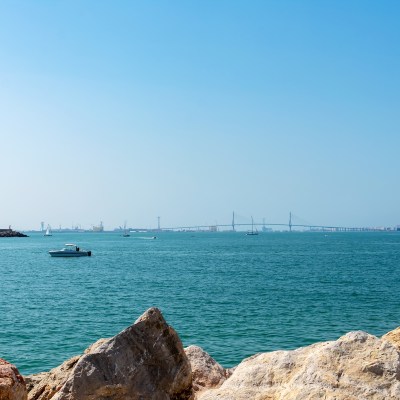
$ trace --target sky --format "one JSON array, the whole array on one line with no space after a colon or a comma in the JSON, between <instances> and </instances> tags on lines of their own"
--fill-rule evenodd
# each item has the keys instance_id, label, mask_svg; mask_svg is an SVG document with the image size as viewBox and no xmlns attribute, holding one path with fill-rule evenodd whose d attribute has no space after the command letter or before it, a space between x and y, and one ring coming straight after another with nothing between
<instances>
[{"instance_id":1,"label":"sky","mask_svg":"<svg viewBox=\"0 0 400 400\"><path fill-rule=\"evenodd\" d=\"M394 226L400 223L399 151L400 147L400 1L316 1L223 0L181 1L168 0L130 1L43 1L2 0L0 4L0 152L1 166L0 226L23 230L40 228L41 220L53 227L79 225L86 229L103 221L105 229L112 229L126 222L131 227L156 227L159 215L162 227L230 223L235 210L237 222L260 221L275 223L287 222L291 210L299 221L322 225L353 226Z\"/></svg>"}]
</instances>

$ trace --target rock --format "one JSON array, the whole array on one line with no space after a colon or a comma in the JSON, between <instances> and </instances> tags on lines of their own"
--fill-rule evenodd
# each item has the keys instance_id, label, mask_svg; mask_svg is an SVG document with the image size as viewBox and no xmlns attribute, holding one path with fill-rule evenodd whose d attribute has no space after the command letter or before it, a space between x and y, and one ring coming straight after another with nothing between
<instances>
[{"instance_id":1,"label":"rock","mask_svg":"<svg viewBox=\"0 0 400 400\"><path fill-rule=\"evenodd\" d=\"M90 347L81 357L73 358L48 373L29 376L29 400L47 400L51 398L55 400L115 400L142 399L167 400L190 399L192 393L190 364L178 335L166 322L158 309L152 308L147 311L132 325L111 339L102 339Z\"/></svg>"},{"instance_id":2,"label":"rock","mask_svg":"<svg viewBox=\"0 0 400 400\"><path fill-rule=\"evenodd\" d=\"M76 356L64 362L64 363L48 372L44 372L24 377L29 395L29 400L50 400L62 387L72 372L73 369L82 356ZM85 349L84 354L88 354L94 351L109 339L100 339Z\"/></svg>"},{"instance_id":3,"label":"rock","mask_svg":"<svg viewBox=\"0 0 400 400\"><path fill-rule=\"evenodd\" d=\"M208 390L199 394L195 399L204 400L246 400L250 399L281 400L306 400L314 399L337 400L358 400L362 399L385 400L400 399L400 375L399 352L389 341L377 338L364 332L359 331L348 333L336 341L319 343L292 351L278 351L256 355L245 360L237 366L231 377L224 382L220 388Z\"/></svg>"},{"instance_id":4,"label":"rock","mask_svg":"<svg viewBox=\"0 0 400 400\"><path fill-rule=\"evenodd\" d=\"M393 344L400 352L400 327L397 328L389 332L383 336L382 337L383 340L386 340Z\"/></svg>"},{"instance_id":5,"label":"rock","mask_svg":"<svg viewBox=\"0 0 400 400\"><path fill-rule=\"evenodd\" d=\"M0 400L27 400L27 392L24 380L15 366L0 358Z\"/></svg>"},{"instance_id":6,"label":"rock","mask_svg":"<svg viewBox=\"0 0 400 400\"><path fill-rule=\"evenodd\" d=\"M49 400L60 390L72 372L73 369L82 356L76 356L64 362L64 363L48 372L43 372L25 377L25 379L30 400ZM85 350L83 354L89 354L94 351L109 339L99 339Z\"/></svg>"},{"instance_id":7,"label":"rock","mask_svg":"<svg viewBox=\"0 0 400 400\"><path fill-rule=\"evenodd\" d=\"M82 356L76 356L68 360L58 367L55 368L50 371L32 375L25 377L28 393L29 400L49 400L60 390L67 380L76 364Z\"/></svg>"},{"instance_id":8,"label":"rock","mask_svg":"<svg viewBox=\"0 0 400 400\"><path fill-rule=\"evenodd\" d=\"M185 352L190 362L192 371L192 381L193 391L198 392L207 389L219 387L226 379L230 374L206 352L198 346L192 346L185 348Z\"/></svg>"},{"instance_id":9,"label":"rock","mask_svg":"<svg viewBox=\"0 0 400 400\"><path fill-rule=\"evenodd\" d=\"M28 237L28 236L20 232L14 231L11 229L0 229L0 237Z\"/></svg>"}]
</instances>

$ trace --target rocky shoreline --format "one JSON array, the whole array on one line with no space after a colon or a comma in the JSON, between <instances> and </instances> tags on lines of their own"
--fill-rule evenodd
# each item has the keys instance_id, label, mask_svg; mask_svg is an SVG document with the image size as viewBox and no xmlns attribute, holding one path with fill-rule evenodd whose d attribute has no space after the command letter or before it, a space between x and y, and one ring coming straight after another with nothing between
<instances>
[{"instance_id":1,"label":"rocky shoreline","mask_svg":"<svg viewBox=\"0 0 400 400\"><path fill-rule=\"evenodd\" d=\"M379 338L361 331L351 332L334 341L324 342L290 351L277 351L258 354L244 360L235 368L225 369L200 348L194 345L184 348L175 330L169 326L157 308L150 308L134 324L110 339L101 339L88 348L82 355L73 357L51 371L22 377L15 366L0 359L0 400L129 400L153 399L158 400L246 400L250 399L265 400L304 400L308 399L349 400L367 399L382 400L400 399L400 327Z\"/></svg>"},{"instance_id":2,"label":"rocky shoreline","mask_svg":"<svg viewBox=\"0 0 400 400\"><path fill-rule=\"evenodd\" d=\"M28 235L26 235L20 232L12 230L11 228L7 229L0 229L0 237L28 237Z\"/></svg>"}]
</instances>

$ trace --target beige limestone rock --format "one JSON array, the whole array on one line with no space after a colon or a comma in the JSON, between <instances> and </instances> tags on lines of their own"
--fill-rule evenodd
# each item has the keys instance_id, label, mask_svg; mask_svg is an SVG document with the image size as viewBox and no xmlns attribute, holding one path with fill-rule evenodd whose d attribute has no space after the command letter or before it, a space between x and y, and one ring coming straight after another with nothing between
<instances>
[{"instance_id":1,"label":"beige limestone rock","mask_svg":"<svg viewBox=\"0 0 400 400\"><path fill-rule=\"evenodd\" d=\"M382 337L383 340L386 340L393 344L399 351L400 349L400 327L397 328L389 332L383 336Z\"/></svg>"},{"instance_id":2,"label":"beige limestone rock","mask_svg":"<svg viewBox=\"0 0 400 400\"><path fill-rule=\"evenodd\" d=\"M336 341L320 343L292 351L278 351L256 355L245 360L236 368L231 377L224 382L220 388L200 393L196 398L200 400L216 400L306 400L314 399L337 400L391 400L400 399L400 373L399 354L396 348L389 342L363 332L359 331L348 333Z\"/></svg>"},{"instance_id":3,"label":"beige limestone rock","mask_svg":"<svg viewBox=\"0 0 400 400\"><path fill-rule=\"evenodd\" d=\"M24 380L17 369L14 365L0 358L0 400L27 400L27 392Z\"/></svg>"},{"instance_id":4,"label":"beige limestone rock","mask_svg":"<svg viewBox=\"0 0 400 400\"><path fill-rule=\"evenodd\" d=\"M153 308L148 310L132 325L111 339L103 339L95 343L80 357L75 357L48 373L40 374L29 377L29 400L103 400L140 400L144 399L167 400L189 399L192 393L191 384L191 368L178 335L166 322L158 309Z\"/></svg>"},{"instance_id":5,"label":"beige limestone rock","mask_svg":"<svg viewBox=\"0 0 400 400\"><path fill-rule=\"evenodd\" d=\"M192 380L193 389L196 393L207 388L208 389L218 387L223 383L230 374L206 352L198 346L193 345L185 348L185 352L190 362L192 371Z\"/></svg>"}]
</instances>

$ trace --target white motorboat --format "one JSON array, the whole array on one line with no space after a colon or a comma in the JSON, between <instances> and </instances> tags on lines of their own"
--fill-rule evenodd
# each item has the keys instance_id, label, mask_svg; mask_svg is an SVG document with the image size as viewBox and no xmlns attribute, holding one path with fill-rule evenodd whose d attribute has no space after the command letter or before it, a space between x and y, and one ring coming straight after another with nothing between
<instances>
[{"instance_id":1,"label":"white motorboat","mask_svg":"<svg viewBox=\"0 0 400 400\"><path fill-rule=\"evenodd\" d=\"M73 244L65 244L64 248L60 250L50 250L49 253L52 257L74 257L91 256L92 252L91 251L81 250L77 245Z\"/></svg>"}]
</instances>

